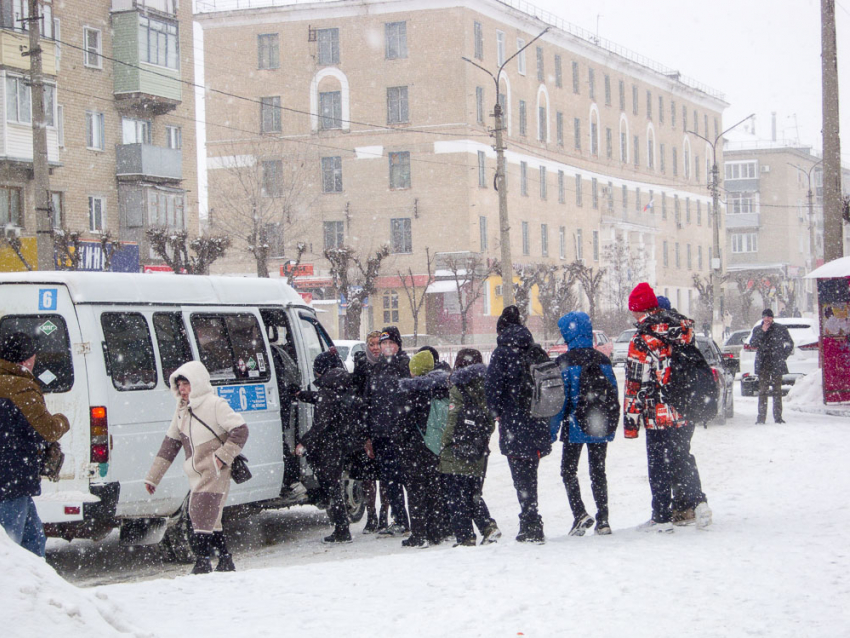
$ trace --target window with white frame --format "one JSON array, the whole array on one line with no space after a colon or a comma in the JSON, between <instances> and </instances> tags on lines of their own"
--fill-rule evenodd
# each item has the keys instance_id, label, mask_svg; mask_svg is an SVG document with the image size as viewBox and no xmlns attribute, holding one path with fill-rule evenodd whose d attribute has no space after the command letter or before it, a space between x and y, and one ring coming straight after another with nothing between
<instances>
[{"instance_id":1,"label":"window with white frame","mask_svg":"<svg viewBox=\"0 0 850 638\"><path fill-rule=\"evenodd\" d=\"M8 224L18 227L22 226L23 221L22 210L22 189L13 187L2 186L0 189L0 225L4 226Z\"/></svg>"},{"instance_id":2,"label":"window with white frame","mask_svg":"<svg viewBox=\"0 0 850 638\"><path fill-rule=\"evenodd\" d=\"M271 34L261 34L257 36L258 48L258 69L276 69L280 67L279 44L279 34L275 33Z\"/></svg>"},{"instance_id":3,"label":"window with white frame","mask_svg":"<svg viewBox=\"0 0 850 638\"><path fill-rule=\"evenodd\" d=\"M56 127L56 87L51 85L45 84L43 93L44 99L43 107L44 111L45 122L48 127Z\"/></svg>"},{"instance_id":4,"label":"window with white frame","mask_svg":"<svg viewBox=\"0 0 850 638\"><path fill-rule=\"evenodd\" d=\"M408 57L407 38L406 21L385 23L385 45L386 59L403 59Z\"/></svg>"},{"instance_id":5,"label":"window with white frame","mask_svg":"<svg viewBox=\"0 0 850 638\"><path fill-rule=\"evenodd\" d=\"M529 223L524 221L523 221L521 225L522 237L522 255L529 255L530 253Z\"/></svg>"},{"instance_id":6,"label":"window with white frame","mask_svg":"<svg viewBox=\"0 0 850 638\"><path fill-rule=\"evenodd\" d=\"M88 149L97 150L104 150L105 146L105 140L104 142L105 133L104 114L96 111L86 111L86 144Z\"/></svg>"},{"instance_id":7,"label":"window with white frame","mask_svg":"<svg viewBox=\"0 0 850 638\"><path fill-rule=\"evenodd\" d=\"M10 122L24 123L28 124L32 122L31 103L31 89L26 80L22 77L6 75L6 119Z\"/></svg>"},{"instance_id":8,"label":"window with white frame","mask_svg":"<svg viewBox=\"0 0 850 638\"><path fill-rule=\"evenodd\" d=\"M727 212L730 214L747 214L757 212L757 208L756 204L757 194L753 192L741 192L737 193L727 193Z\"/></svg>"},{"instance_id":9,"label":"window with white frame","mask_svg":"<svg viewBox=\"0 0 850 638\"><path fill-rule=\"evenodd\" d=\"M541 256L546 257L548 256L548 224L541 224Z\"/></svg>"},{"instance_id":10,"label":"window with white frame","mask_svg":"<svg viewBox=\"0 0 850 638\"><path fill-rule=\"evenodd\" d=\"M385 324L395 324L399 322L399 294L395 291L385 291L382 296L383 322Z\"/></svg>"},{"instance_id":11,"label":"window with white frame","mask_svg":"<svg viewBox=\"0 0 850 638\"><path fill-rule=\"evenodd\" d=\"M150 226L179 230L185 229L185 218L184 214L185 204L185 196L183 192L150 187L148 191L148 217Z\"/></svg>"},{"instance_id":12,"label":"window with white frame","mask_svg":"<svg viewBox=\"0 0 850 638\"><path fill-rule=\"evenodd\" d=\"M261 163L261 192L262 196L272 198L282 197L283 193L283 165L282 160L276 159L271 160L263 160Z\"/></svg>"},{"instance_id":13,"label":"window with white frame","mask_svg":"<svg viewBox=\"0 0 850 638\"><path fill-rule=\"evenodd\" d=\"M476 21L474 24L474 56L476 59L483 60L484 41L482 24Z\"/></svg>"},{"instance_id":14,"label":"window with white frame","mask_svg":"<svg viewBox=\"0 0 850 638\"><path fill-rule=\"evenodd\" d=\"M758 175L758 160L742 161L733 162L729 161L725 162L725 177L726 181L744 179L755 179Z\"/></svg>"},{"instance_id":15,"label":"window with white frame","mask_svg":"<svg viewBox=\"0 0 850 638\"><path fill-rule=\"evenodd\" d=\"M322 188L324 193L335 193L342 192L343 188L342 181L342 177L341 156L334 156L330 157L324 157L321 159L322 173Z\"/></svg>"},{"instance_id":16,"label":"window with white frame","mask_svg":"<svg viewBox=\"0 0 850 638\"><path fill-rule=\"evenodd\" d=\"M95 196L88 197L89 229L92 232L100 232L105 229L106 217L106 198Z\"/></svg>"},{"instance_id":17,"label":"window with white frame","mask_svg":"<svg viewBox=\"0 0 850 638\"><path fill-rule=\"evenodd\" d=\"M487 222L487 217L483 216L479 216L479 233L480 249L482 252L487 250L488 245Z\"/></svg>"},{"instance_id":18,"label":"window with white frame","mask_svg":"<svg viewBox=\"0 0 850 638\"><path fill-rule=\"evenodd\" d=\"M318 45L318 65L330 65L339 64L340 56L339 28L329 28L327 29L317 29L316 34Z\"/></svg>"},{"instance_id":19,"label":"window with white frame","mask_svg":"<svg viewBox=\"0 0 850 638\"><path fill-rule=\"evenodd\" d=\"M83 59L85 67L102 69L102 33L99 29L95 29L90 27L83 27L84 52Z\"/></svg>"},{"instance_id":20,"label":"window with white frame","mask_svg":"<svg viewBox=\"0 0 850 638\"><path fill-rule=\"evenodd\" d=\"M748 233L736 233L732 234L732 253L751 253L758 252L758 235L755 231Z\"/></svg>"},{"instance_id":21,"label":"window with white frame","mask_svg":"<svg viewBox=\"0 0 850 638\"><path fill-rule=\"evenodd\" d=\"M50 191L50 211L52 226L55 229L61 229L64 218L64 200L63 193L58 191Z\"/></svg>"},{"instance_id":22,"label":"window with white frame","mask_svg":"<svg viewBox=\"0 0 850 638\"><path fill-rule=\"evenodd\" d=\"M412 227L410 218L396 218L391 220L391 249L393 253L412 253Z\"/></svg>"},{"instance_id":23,"label":"window with white frame","mask_svg":"<svg viewBox=\"0 0 850 638\"><path fill-rule=\"evenodd\" d=\"M179 66L179 48L178 25L173 22L165 21L139 14L139 49L140 61L151 64L176 70Z\"/></svg>"},{"instance_id":24,"label":"window with white frame","mask_svg":"<svg viewBox=\"0 0 850 638\"><path fill-rule=\"evenodd\" d=\"M387 99L388 121L389 124L405 123L409 122L408 86L399 86L397 87L389 87L387 90Z\"/></svg>"},{"instance_id":25,"label":"window with white frame","mask_svg":"<svg viewBox=\"0 0 850 638\"><path fill-rule=\"evenodd\" d=\"M538 140L541 141L546 142L548 137L548 125L547 110L543 105L538 108Z\"/></svg>"},{"instance_id":26,"label":"window with white frame","mask_svg":"<svg viewBox=\"0 0 850 638\"><path fill-rule=\"evenodd\" d=\"M519 53L517 56L518 72L521 76L526 74L526 58L525 54L526 52L522 50L526 43L524 39L518 37L516 42L517 46L517 50Z\"/></svg>"},{"instance_id":27,"label":"window with white frame","mask_svg":"<svg viewBox=\"0 0 850 638\"><path fill-rule=\"evenodd\" d=\"M404 152L391 152L388 154L389 164L390 189L406 189L411 187L410 153L406 151Z\"/></svg>"},{"instance_id":28,"label":"window with white frame","mask_svg":"<svg viewBox=\"0 0 850 638\"><path fill-rule=\"evenodd\" d=\"M344 221L327 221L323 223L324 245L324 250L337 249L344 247Z\"/></svg>"},{"instance_id":29,"label":"window with white frame","mask_svg":"<svg viewBox=\"0 0 850 638\"><path fill-rule=\"evenodd\" d=\"M487 188L486 167L486 155L484 151L477 151L478 165L478 184L480 188Z\"/></svg>"},{"instance_id":30,"label":"window with white frame","mask_svg":"<svg viewBox=\"0 0 850 638\"><path fill-rule=\"evenodd\" d=\"M281 100L280 96L260 97L261 119L261 133L277 132L281 132Z\"/></svg>"},{"instance_id":31,"label":"window with white frame","mask_svg":"<svg viewBox=\"0 0 850 638\"><path fill-rule=\"evenodd\" d=\"M134 144L136 143L151 144L151 133L152 125L149 120L134 119L126 117L122 119L122 144Z\"/></svg>"},{"instance_id":32,"label":"window with white frame","mask_svg":"<svg viewBox=\"0 0 850 638\"><path fill-rule=\"evenodd\" d=\"M342 96L341 91L319 92L319 125L320 129L325 130L338 129L342 128Z\"/></svg>"},{"instance_id":33,"label":"window with white frame","mask_svg":"<svg viewBox=\"0 0 850 638\"><path fill-rule=\"evenodd\" d=\"M500 68L505 62L506 56L506 37L504 31L497 30L496 33L497 55L497 64Z\"/></svg>"},{"instance_id":34,"label":"window with white frame","mask_svg":"<svg viewBox=\"0 0 850 638\"><path fill-rule=\"evenodd\" d=\"M167 148L177 150L182 149L182 127L170 125L166 125L165 129L166 135L166 144Z\"/></svg>"}]
</instances>

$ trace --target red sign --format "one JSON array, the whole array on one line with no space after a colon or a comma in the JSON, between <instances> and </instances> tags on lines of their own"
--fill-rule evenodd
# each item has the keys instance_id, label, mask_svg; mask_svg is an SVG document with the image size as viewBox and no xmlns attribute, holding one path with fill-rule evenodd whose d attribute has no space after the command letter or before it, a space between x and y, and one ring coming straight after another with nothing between
<instances>
[{"instance_id":1,"label":"red sign","mask_svg":"<svg viewBox=\"0 0 850 638\"><path fill-rule=\"evenodd\" d=\"M143 265L143 273L173 273L173 270L169 266L165 265Z\"/></svg>"},{"instance_id":2,"label":"red sign","mask_svg":"<svg viewBox=\"0 0 850 638\"><path fill-rule=\"evenodd\" d=\"M303 300L307 303L312 303L313 299L313 297L312 293L306 292L299 292L299 293Z\"/></svg>"},{"instance_id":3,"label":"red sign","mask_svg":"<svg viewBox=\"0 0 850 638\"><path fill-rule=\"evenodd\" d=\"M296 277L303 276L314 276L314 269L313 264L300 264L294 267L293 264L286 263L280 266L280 272L281 276L287 276L292 272Z\"/></svg>"}]
</instances>

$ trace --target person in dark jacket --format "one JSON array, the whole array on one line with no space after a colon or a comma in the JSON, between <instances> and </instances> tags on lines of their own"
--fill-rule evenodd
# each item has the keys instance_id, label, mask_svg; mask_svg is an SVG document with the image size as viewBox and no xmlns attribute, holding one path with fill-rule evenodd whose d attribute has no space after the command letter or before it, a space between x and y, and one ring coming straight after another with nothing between
<instances>
[{"instance_id":1,"label":"person in dark jacket","mask_svg":"<svg viewBox=\"0 0 850 638\"><path fill-rule=\"evenodd\" d=\"M782 416L782 378L788 371L786 360L793 350L794 342L785 326L774 322L774 313L769 307L762 312L763 322L753 329L749 342L749 346L756 349L754 371L758 378L759 386L758 415L756 423L761 424L765 423L769 396L773 396L773 416L775 423L784 423Z\"/></svg>"},{"instance_id":2,"label":"person in dark jacket","mask_svg":"<svg viewBox=\"0 0 850 638\"><path fill-rule=\"evenodd\" d=\"M25 333L17 332L6 336L0 344L0 523L13 542L43 558L45 554L45 534L32 497L41 494L41 460L48 443L57 442L70 428L68 419L61 414L52 415L47 409L40 386L32 374L36 356L36 347L32 338Z\"/></svg>"},{"instance_id":3,"label":"person in dark jacket","mask_svg":"<svg viewBox=\"0 0 850 638\"><path fill-rule=\"evenodd\" d=\"M410 377L409 358L402 348L402 340L398 330L394 325L383 329L380 336L381 356L371 372L367 389L367 429L368 433L367 448L371 450L378 462L380 482L386 483L393 523L379 533L386 535L399 535L409 530L409 525L403 489L404 479L400 450L405 434L407 411L404 394L399 390L399 379Z\"/></svg>"},{"instance_id":4,"label":"person in dark jacket","mask_svg":"<svg viewBox=\"0 0 850 638\"><path fill-rule=\"evenodd\" d=\"M312 428L302 437L295 451L298 456L305 456L315 471L320 488L328 504L327 513L334 526L334 532L322 540L326 543L348 543L352 541L343 493L342 476L345 458L354 447L364 444L365 436L360 429L360 423L357 418L358 399L354 393L351 377L344 367L334 347L316 356L313 366L317 391L301 390L297 395L297 400L315 405Z\"/></svg>"},{"instance_id":5,"label":"person in dark jacket","mask_svg":"<svg viewBox=\"0 0 850 638\"><path fill-rule=\"evenodd\" d=\"M439 400L448 401L448 373L444 370L435 370L433 355L427 350L422 350L411 357L409 365L411 378L400 380L399 385L405 396L408 412L400 448L405 481L410 509L411 536L401 543L406 547L426 547L433 544L438 544L444 539L442 501L440 489L439 456L426 446L425 437L429 423L432 403Z\"/></svg>"},{"instance_id":6,"label":"person in dark jacket","mask_svg":"<svg viewBox=\"0 0 850 638\"><path fill-rule=\"evenodd\" d=\"M518 542L545 543L542 519L538 512L538 484L537 477L540 458L550 453L551 447L548 419L535 418L530 415L531 388L527 381L527 358L532 348L540 349L534 342L530 331L521 323L520 314L516 306L507 306L497 322L497 347L492 353L486 377L485 384L488 407L498 421L500 450L507 458L520 506Z\"/></svg>"},{"instance_id":7,"label":"person in dark jacket","mask_svg":"<svg viewBox=\"0 0 850 638\"><path fill-rule=\"evenodd\" d=\"M593 349L593 336L591 320L585 312L575 311L563 316L557 323L569 351L558 357L557 362L560 366L565 388L565 406L551 421L551 433L554 441L560 428L563 447L561 472L574 520L569 536L582 536L594 523L594 519L589 516L582 500L577 472L582 449L587 444L589 468L593 496L597 508L595 532L600 535L610 534L606 469L607 444L613 440L615 432L596 435L588 433L586 424L580 424L576 415L580 399L580 380L583 367L592 364L598 364L606 378L611 382L616 396L617 383L609 357Z\"/></svg>"},{"instance_id":8,"label":"person in dark jacket","mask_svg":"<svg viewBox=\"0 0 850 638\"><path fill-rule=\"evenodd\" d=\"M488 420L488 437L495 430L495 424L487 409L484 383L487 367L483 362L481 352L475 349L465 348L458 352L455 362L455 369L450 378L449 407L448 420L442 438L442 449L440 455L440 470L453 532L458 546L475 546L476 540L473 523L477 526L482 538L481 545L497 542L501 535L497 523L491 516L482 494L490 448L486 447L479 459L458 458L453 451L458 422L468 401L475 402Z\"/></svg>"}]
</instances>

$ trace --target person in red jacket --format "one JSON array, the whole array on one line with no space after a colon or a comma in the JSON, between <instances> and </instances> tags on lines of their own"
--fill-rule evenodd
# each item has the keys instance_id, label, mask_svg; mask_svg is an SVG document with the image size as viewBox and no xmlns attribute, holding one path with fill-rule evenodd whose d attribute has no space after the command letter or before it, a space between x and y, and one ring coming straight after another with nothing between
<instances>
[{"instance_id":1,"label":"person in red jacket","mask_svg":"<svg viewBox=\"0 0 850 638\"><path fill-rule=\"evenodd\" d=\"M705 527L711 523L711 512L702 489L696 462L690 452L690 443L695 427L662 399L662 389L670 380L673 343L688 344L694 340L693 321L677 313L659 308L657 298L648 283L639 283L629 296L629 309L637 321L637 331L630 342L626 363L625 395L624 402L624 431L626 438L637 438L641 424L646 429L649 483L652 495L652 517L642 527L648 530L663 532L673 532L672 496L674 487L681 489L681 500L693 504L697 527Z\"/></svg>"}]
</instances>

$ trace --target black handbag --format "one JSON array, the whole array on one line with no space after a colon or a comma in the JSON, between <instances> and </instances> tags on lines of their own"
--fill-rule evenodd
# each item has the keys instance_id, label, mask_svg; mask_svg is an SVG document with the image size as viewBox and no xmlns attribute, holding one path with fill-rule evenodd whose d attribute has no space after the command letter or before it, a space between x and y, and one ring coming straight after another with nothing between
<instances>
[{"instance_id":1,"label":"black handbag","mask_svg":"<svg viewBox=\"0 0 850 638\"><path fill-rule=\"evenodd\" d=\"M247 464L248 459L241 453L233 459L231 466L231 477L235 483L240 484L252 479L252 474ZM194 414L190 407L188 410L191 417L196 419L214 435L223 446L224 442L208 424Z\"/></svg>"}]
</instances>

